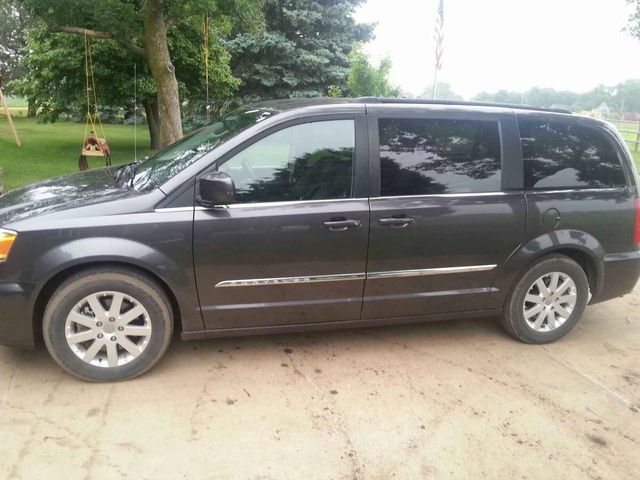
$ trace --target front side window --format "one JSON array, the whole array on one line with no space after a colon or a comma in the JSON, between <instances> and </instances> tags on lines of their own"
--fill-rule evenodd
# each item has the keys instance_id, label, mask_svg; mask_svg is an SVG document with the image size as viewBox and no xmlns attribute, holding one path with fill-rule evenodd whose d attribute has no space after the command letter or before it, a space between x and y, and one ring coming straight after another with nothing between
<instances>
[{"instance_id":1,"label":"front side window","mask_svg":"<svg viewBox=\"0 0 640 480\"><path fill-rule=\"evenodd\" d=\"M524 165L524 184L526 189L551 189L617 187L626 185L625 176L616 150L611 141L599 130L579 125L540 120L519 119L518 123L520 132Z\"/></svg>"},{"instance_id":2,"label":"front side window","mask_svg":"<svg viewBox=\"0 0 640 480\"><path fill-rule=\"evenodd\" d=\"M235 183L237 202L244 203L308 200L339 199L351 197L355 146L355 129L353 120L333 120L307 123L285 128L258 141L219 166L218 170L231 176Z\"/></svg>"},{"instance_id":3,"label":"front side window","mask_svg":"<svg viewBox=\"0 0 640 480\"><path fill-rule=\"evenodd\" d=\"M379 119L380 144L381 196L397 196L454 193L469 193L501 191L501 161L499 128L497 122L469 120L427 119Z\"/></svg>"}]
</instances>

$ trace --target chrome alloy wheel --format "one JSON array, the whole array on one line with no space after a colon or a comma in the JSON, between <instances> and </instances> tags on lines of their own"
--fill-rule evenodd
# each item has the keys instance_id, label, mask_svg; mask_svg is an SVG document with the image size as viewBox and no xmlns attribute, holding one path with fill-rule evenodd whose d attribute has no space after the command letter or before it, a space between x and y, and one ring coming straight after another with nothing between
<instances>
[{"instance_id":1,"label":"chrome alloy wheel","mask_svg":"<svg viewBox=\"0 0 640 480\"><path fill-rule=\"evenodd\" d=\"M138 300L121 292L104 291L88 295L76 304L68 315L65 324L65 335L67 343L76 356L91 365L105 368L125 365L139 356L148 345L152 332L151 320L147 311Z\"/></svg>"},{"instance_id":2,"label":"chrome alloy wheel","mask_svg":"<svg viewBox=\"0 0 640 480\"><path fill-rule=\"evenodd\" d=\"M577 299L577 290L573 279L565 273L559 272L550 272L538 278L530 287L524 299L523 310L524 317L529 327L538 332L549 332L561 326L567 321L576 305Z\"/></svg>"}]
</instances>

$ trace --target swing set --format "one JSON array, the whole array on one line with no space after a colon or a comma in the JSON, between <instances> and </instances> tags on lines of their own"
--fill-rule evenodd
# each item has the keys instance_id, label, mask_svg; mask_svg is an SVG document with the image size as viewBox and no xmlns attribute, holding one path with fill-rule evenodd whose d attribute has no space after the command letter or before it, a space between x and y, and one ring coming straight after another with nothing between
<instances>
[{"instance_id":1,"label":"swing set","mask_svg":"<svg viewBox=\"0 0 640 480\"><path fill-rule=\"evenodd\" d=\"M110 166L111 162L110 149L106 139L98 108L97 97L92 58L90 40L86 34L84 35L85 55L85 81L86 103L87 109L82 151L79 158L79 169L82 171L89 169L88 157L105 157L105 166ZM98 136L98 128L99 127L101 136Z\"/></svg>"},{"instance_id":2,"label":"swing set","mask_svg":"<svg viewBox=\"0 0 640 480\"><path fill-rule=\"evenodd\" d=\"M2 107L6 116L15 141L17 146L20 147L22 146L21 141L18 134L13 121L9 108L2 91L2 77L0 74L0 107Z\"/></svg>"},{"instance_id":3,"label":"swing set","mask_svg":"<svg viewBox=\"0 0 640 480\"><path fill-rule=\"evenodd\" d=\"M79 171L84 171L89 169L88 157L105 157L105 166L112 166L111 153L100 117L98 106L90 39L85 32L84 38L85 54L85 82L86 104L87 110L82 150L79 159ZM209 90L209 17L205 14L203 24L203 49L206 103L205 107L207 123L210 119ZM137 161L137 120L136 116L137 102L137 67L134 63L134 155ZM19 140L14 128L14 134L19 145ZM98 137L98 129L100 134Z\"/></svg>"}]
</instances>

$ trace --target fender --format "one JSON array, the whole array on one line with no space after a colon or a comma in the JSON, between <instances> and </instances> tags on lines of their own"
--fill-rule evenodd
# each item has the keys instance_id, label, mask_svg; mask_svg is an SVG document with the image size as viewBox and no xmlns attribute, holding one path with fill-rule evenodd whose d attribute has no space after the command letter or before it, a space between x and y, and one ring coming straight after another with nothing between
<instances>
[{"instance_id":1,"label":"fender","mask_svg":"<svg viewBox=\"0 0 640 480\"><path fill-rule=\"evenodd\" d=\"M545 255L560 250L575 250L586 254L594 268L595 282L595 289L591 293L596 298L602 287L604 272L603 264L605 255L604 249L595 237L585 232L577 230L566 229L548 232L533 239L517 248L507 259L496 275L493 286L498 290L490 296L486 308L501 308L508 294L521 274L534 262Z\"/></svg>"},{"instance_id":2,"label":"fender","mask_svg":"<svg viewBox=\"0 0 640 480\"><path fill-rule=\"evenodd\" d=\"M34 286L30 303L33 307L44 286L59 273L71 268L98 262L111 262L130 265L151 272L165 282L177 300L184 330L203 328L196 291L193 269L178 265L170 256L150 246L133 240L114 237L88 237L69 241L54 246L32 262L31 282Z\"/></svg>"}]
</instances>

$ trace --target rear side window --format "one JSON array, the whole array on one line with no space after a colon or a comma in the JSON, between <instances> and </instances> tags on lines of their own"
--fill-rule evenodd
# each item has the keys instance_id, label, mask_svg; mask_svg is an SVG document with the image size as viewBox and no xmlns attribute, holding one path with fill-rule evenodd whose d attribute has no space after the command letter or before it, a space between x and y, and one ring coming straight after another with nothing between
<instances>
[{"instance_id":1,"label":"rear side window","mask_svg":"<svg viewBox=\"0 0 640 480\"><path fill-rule=\"evenodd\" d=\"M602 131L579 125L540 120L518 119L524 163L524 185L526 189L550 189L615 187L626 185L626 179L615 147Z\"/></svg>"},{"instance_id":2,"label":"rear side window","mask_svg":"<svg viewBox=\"0 0 640 480\"><path fill-rule=\"evenodd\" d=\"M380 144L381 196L397 196L454 193L469 193L499 191L501 186L501 165L500 142L498 123L472 120L426 119L379 119Z\"/></svg>"}]
</instances>

